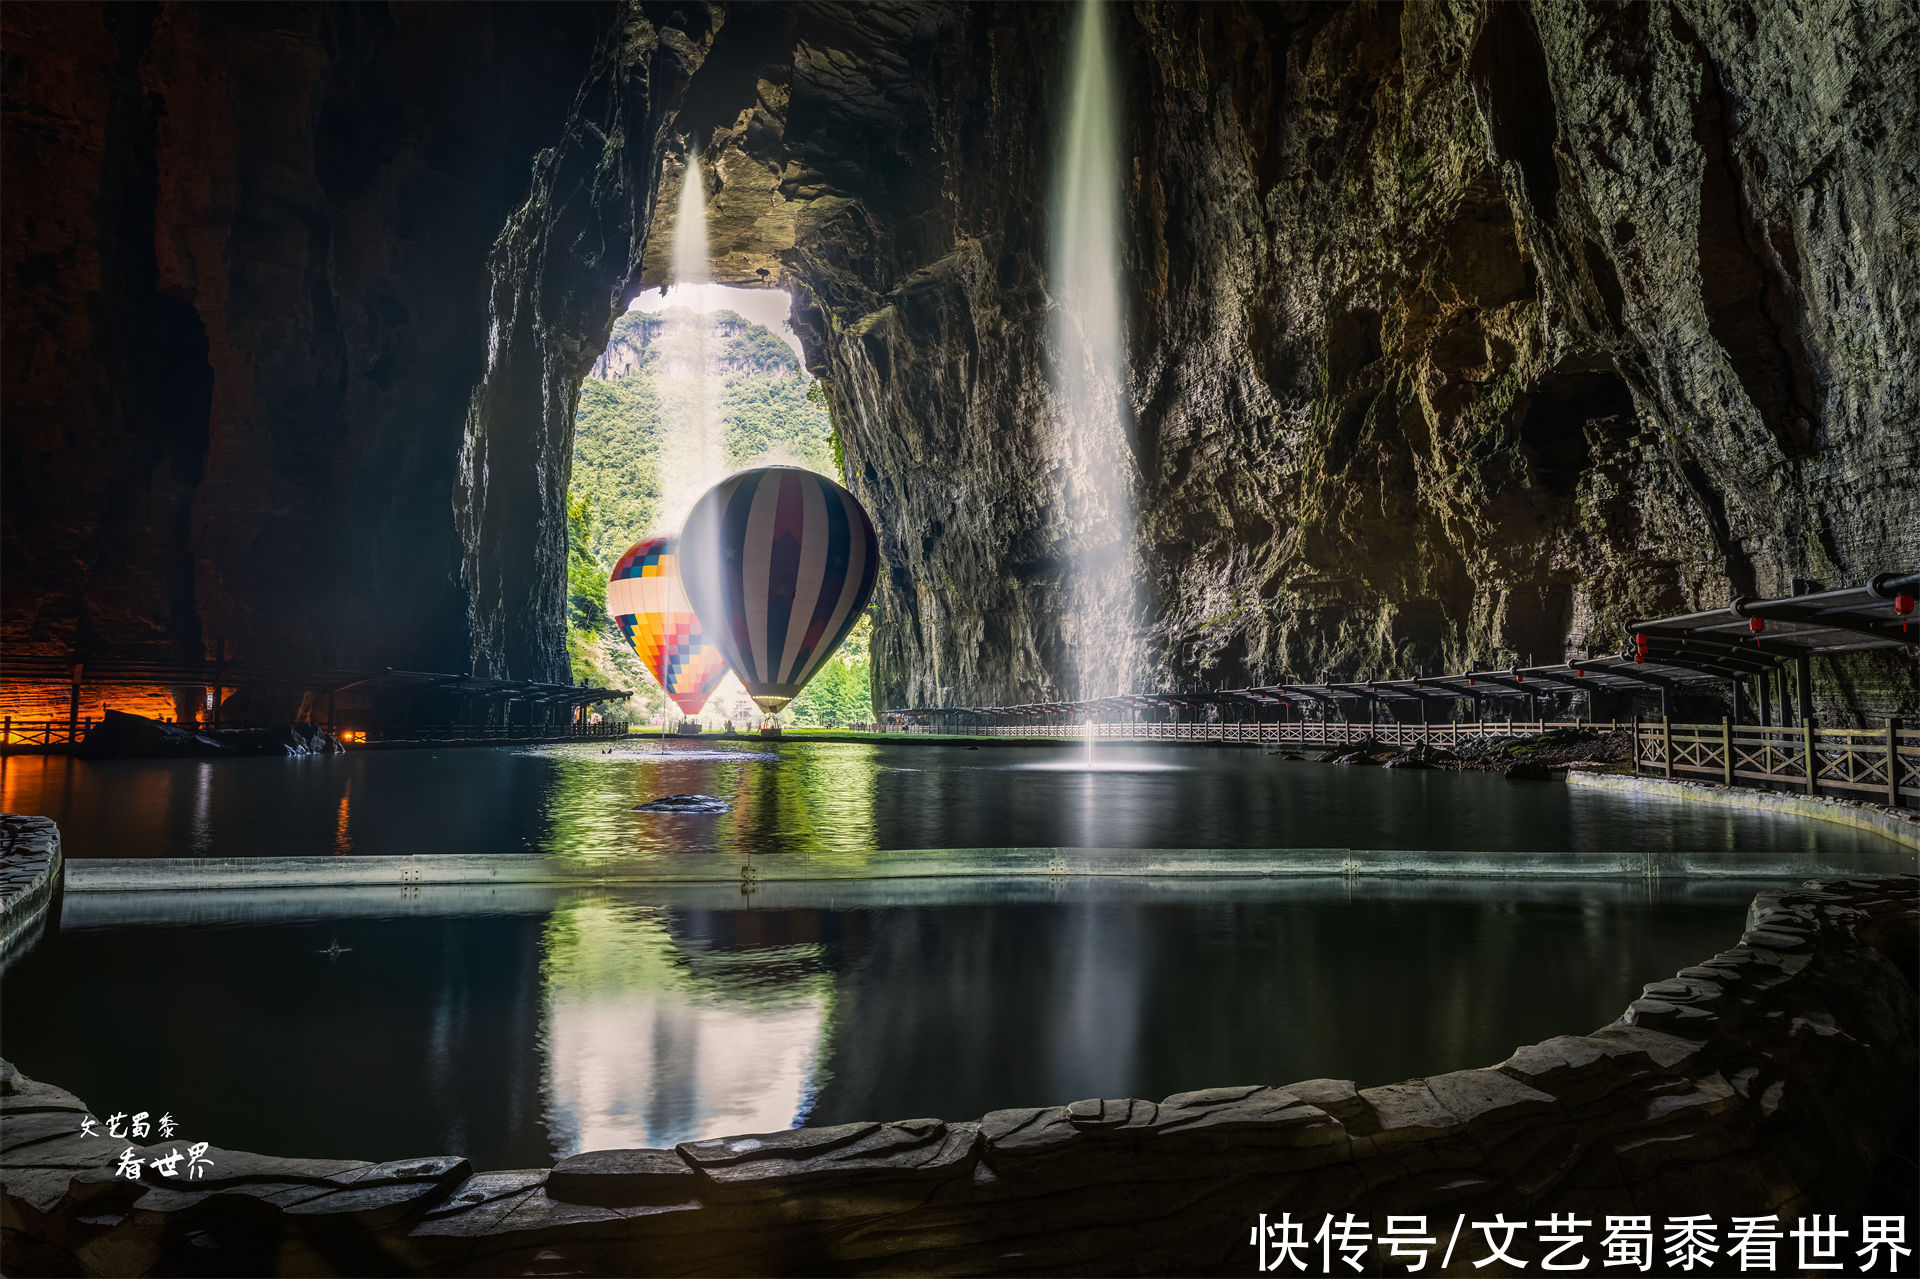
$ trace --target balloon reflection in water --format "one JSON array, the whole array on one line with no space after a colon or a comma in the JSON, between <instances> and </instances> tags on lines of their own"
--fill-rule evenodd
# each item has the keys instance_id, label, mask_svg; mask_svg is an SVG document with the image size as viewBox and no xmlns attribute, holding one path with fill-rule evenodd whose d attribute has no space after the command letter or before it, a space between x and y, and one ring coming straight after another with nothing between
<instances>
[{"instance_id":1,"label":"balloon reflection in water","mask_svg":"<svg viewBox=\"0 0 1920 1279\"><path fill-rule=\"evenodd\" d=\"M594 904L557 910L544 927L542 969L544 1000L541 1041L549 1133L555 1159L591 1149L663 1147L704 1137L785 1130L804 1118L821 1083L820 1058L833 1003L833 985L817 941L788 939L785 945L743 947L685 933L688 913L656 908Z\"/></svg>"}]
</instances>

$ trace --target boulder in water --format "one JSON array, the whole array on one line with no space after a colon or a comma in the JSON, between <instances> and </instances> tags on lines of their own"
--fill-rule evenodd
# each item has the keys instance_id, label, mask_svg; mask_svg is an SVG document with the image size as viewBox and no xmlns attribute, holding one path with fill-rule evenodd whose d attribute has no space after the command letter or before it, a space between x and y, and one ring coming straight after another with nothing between
<instances>
[{"instance_id":1,"label":"boulder in water","mask_svg":"<svg viewBox=\"0 0 1920 1279\"><path fill-rule=\"evenodd\" d=\"M145 717L108 709L100 720L89 728L77 753L86 758L173 758L222 755L232 753L221 741L177 725L165 724Z\"/></svg>"},{"instance_id":2,"label":"boulder in water","mask_svg":"<svg viewBox=\"0 0 1920 1279\"><path fill-rule=\"evenodd\" d=\"M711 815L729 812L731 807L724 801L716 797L697 794L674 794L638 806L632 811L687 815Z\"/></svg>"}]
</instances>

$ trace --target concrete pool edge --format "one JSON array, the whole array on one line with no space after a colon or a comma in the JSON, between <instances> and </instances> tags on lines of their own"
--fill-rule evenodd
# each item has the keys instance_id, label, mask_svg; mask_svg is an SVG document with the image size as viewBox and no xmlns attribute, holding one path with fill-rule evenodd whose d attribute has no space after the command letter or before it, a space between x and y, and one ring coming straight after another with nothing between
<instances>
[{"instance_id":1,"label":"concrete pool edge","mask_svg":"<svg viewBox=\"0 0 1920 1279\"><path fill-rule=\"evenodd\" d=\"M1829 822L1880 835L1907 848L1920 850L1920 814L1871 802L1822 796L1813 797L1686 779L1655 778L1627 773L1608 773L1575 768L1567 770L1568 785L1713 804L1745 810L1775 813Z\"/></svg>"},{"instance_id":2,"label":"concrete pool edge","mask_svg":"<svg viewBox=\"0 0 1920 1279\"><path fill-rule=\"evenodd\" d=\"M647 865L582 863L547 854L451 854L261 858L77 859L66 862L65 887L69 893L364 887L415 888L454 885L526 885L617 888L696 884L977 877L1147 877L1282 878L1296 877L1541 878L1627 879L1713 877L1772 879L1900 873L1920 869L1920 858L1893 848L1868 864L1856 858L1770 855L1751 858L1719 852L1443 852L1416 850L1294 849L1169 849L1010 847L987 849L883 850L846 860L816 855L685 854Z\"/></svg>"},{"instance_id":3,"label":"concrete pool edge","mask_svg":"<svg viewBox=\"0 0 1920 1279\"><path fill-rule=\"evenodd\" d=\"M115 1170L125 1143L80 1136L81 1100L0 1063L0 1144L11 1153L0 1179L10 1273L293 1273L336 1274L572 1273L1245 1272L1257 1214L1287 1212L1306 1222L1350 1211L1378 1227L1387 1213L1458 1211L1534 1218L1665 1209L1723 1219L1738 1213L1875 1211L1876 1170L1906 1150L1920 1077L1914 978L1902 968L1920 942L1920 877L1825 882L1757 894L1739 944L1646 989L1616 1024L1523 1047L1499 1065L1360 1090L1341 1080L1203 1089L1156 1102L1105 1098L988 1113L977 1121L903 1120L702 1140L663 1151L590 1151L546 1168L475 1174L464 1158L445 1156L380 1163L287 1159L213 1149L205 1181L169 1180L144 1162L136 1181Z\"/></svg>"},{"instance_id":4,"label":"concrete pool edge","mask_svg":"<svg viewBox=\"0 0 1920 1279\"><path fill-rule=\"evenodd\" d=\"M58 825L48 818L0 813L0 966L18 949L23 951L37 935L45 919L47 907L63 882L63 858Z\"/></svg>"}]
</instances>

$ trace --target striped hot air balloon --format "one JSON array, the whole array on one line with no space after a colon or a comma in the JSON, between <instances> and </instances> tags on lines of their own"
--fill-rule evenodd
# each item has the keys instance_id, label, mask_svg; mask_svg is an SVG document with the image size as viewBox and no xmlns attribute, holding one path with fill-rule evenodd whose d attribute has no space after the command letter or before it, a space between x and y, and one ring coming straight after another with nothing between
<instances>
[{"instance_id":1,"label":"striped hot air balloon","mask_svg":"<svg viewBox=\"0 0 1920 1279\"><path fill-rule=\"evenodd\" d=\"M636 543L617 562L608 580L608 611L651 674L687 716L696 716L727 672L727 664L720 650L704 638L700 625L683 589L677 567L676 538L658 536Z\"/></svg>"},{"instance_id":2,"label":"striped hot air balloon","mask_svg":"<svg viewBox=\"0 0 1920 1279\"><path fill-rule=\"evenodd\" d=\"M786 706L843 641L871 596L879 566L878 543L869 516L849 491L823 476L794 467L774 466L747 470L720 482L694 505L681 532L682 577L696 613L756 703L771 715Z\"/></svg>"}]
</instances>

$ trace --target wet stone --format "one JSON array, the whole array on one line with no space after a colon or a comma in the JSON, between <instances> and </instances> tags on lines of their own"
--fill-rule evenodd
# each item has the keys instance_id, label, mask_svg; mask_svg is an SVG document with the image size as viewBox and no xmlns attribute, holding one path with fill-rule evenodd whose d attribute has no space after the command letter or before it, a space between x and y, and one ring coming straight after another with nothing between
<instances>
[{"instance_id":1,"label":"wet stone","mask_svg":"<svg viewBox=\"0 0 1920 1279\"><path fill-rule=\"evenodd\" d=\"M583 1153L558 1161L547 1180L547 1194L554 1199L609 1207L677 1203L696 1197L703 1180L677 1151L653 1149L618 1149Z\"/></svg>"},{"instance_id":2,"label":"wet stone","mask_svg":"<svg viewBox=\"0 0 1920 1279\"><path fill-rule=\"evenodd\" d=\"M970 1172L979 1136L979 1126L925 1119L883 1124L855 1124L684 1144L675 1149L719 1192L782 1194L791 1188L817 1188L821 1183L862 1184L937 1180Z\"/></svg>"}]
</instances>

